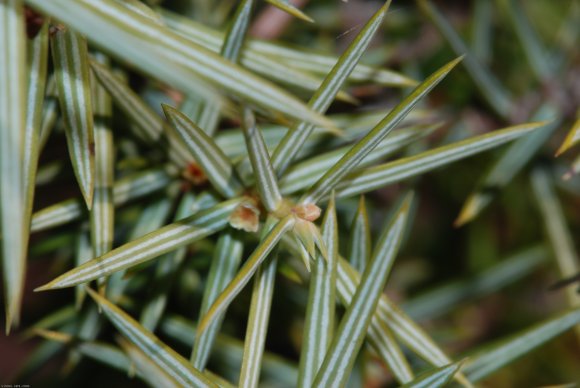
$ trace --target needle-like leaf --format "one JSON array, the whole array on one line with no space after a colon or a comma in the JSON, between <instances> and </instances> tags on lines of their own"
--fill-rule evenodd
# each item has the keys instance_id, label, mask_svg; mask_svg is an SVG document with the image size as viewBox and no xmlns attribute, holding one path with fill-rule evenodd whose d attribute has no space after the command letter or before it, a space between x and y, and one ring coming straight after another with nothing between
<instances>
[{"instance_id":1,"label":"needle-like leaf","mask_svg":"<svg viewBox=\"0 0 580 388\"><path fill-rule=\"evenodd\" d=\"M391 131L412 109L418 102L423 97L430 91L461 61L461 57L450 62L435 72L426 80L418 86L401 102L395 107L368 133L359 141L332 167L314 184L302 198L302 202L309 203L315 203L325 197L330 191L334 189L344 176L353 171L357 166Z\"/></svg>"},{"instance_id":2,"label":"needle-like leaf","mask_svg":"<svg viewBox=\"0 0 580 388\"><path fill-rule=\"evenodd\" d=\"M45 23L33 40L29 40L27 45L28 73L28 91L26 109L26 121L23 153L22 157L23 193L26 199L24 206L24 228L22 239L25 248L28 243L33 204L38 162L40 154L40 137L43 109L43 103L47 81L48 59L48 23ZM17 260L17 256L13 256L9 258L4 255L7 260ZM16 274L9 275L18 278ZM5 131L3 127L0 131ZM15 322L19 321L16 317ZM4 185L5 181L0 184Z\"/></svg>"},{"instance_id":3,"label":"needle-like leaf","mask_svg":"<svg viewBox=\"0 0 580 388\"><path fill-rule=\"evenodd\" d=\"M203 78L216 85L248 101L283 113L297 120L303 120L331 127L333 126L327 119L308 108L302 102L276 86L256 76L205 48L184 39L170 30L112 0L81 0L71 3L67 0L55 0L48 2L41 0L30 0L31 4L41 11L54 16L86 36L95 43L100 45L118 57L131 63L144 72L163 79L177 87L194 93L199 90L199 78Z\"/></svg>"},{"instance_id":4,"label":"needle-like leaf","mask_svg":"<svg viewBox=\"0 0 580 388\"><path fill-rule=\"evenodd\" d=\"M130 342L120 337L116 340L127 356L129 365L132 364L136 367L138 374L152 387L172 387L179 386L180 382L174 378L162 368L154 362L148 354Z\"/></svg>"},{"instance_id":5,"label":"needle-like leaf","mask_svg":"<svg viewBox=\"0 0 580 388\"><path fill-rule=\"evenodd\" d=\"M235 170L229 160L211 138L200 128L182 113L175 109L163 104L163 109L172 127L194 156L197 162L204 171L205 175L212 183L215 189L227 198L231 198L241 193L243 186L235 174Z\"/></svg>"},{"instance_id":6,"label":"needle-like leaf","mask_svg":"<svg viewBox=\"0 0 580 388\"><path fill-rule=\"evenodd\" d=\"M44 343L53 345L65 344L71 347L73 351L77 352L91 359L118 370L127 373L131 378L135 374L140 378L149 383L154 387L178 386L180 384L169 375L149 358L143 351L128 341L124 340L121 336L117 340L125 351L125 353L119 349L108 344L97 341L86 341L63 332L57 332L40 329L35 333L47 340L55 341ZM233 386L217 376L207 371L203 373L213 382L221 387L229 388ZM133 370L137 365L137 371Z\"/></svg>"},{"instance_id":7,"label":"needle-like leaf","mask_svg":"<svg viewBox=\"0 0 580 388\"><path fill-rule=\"evenodd\" d=\"M239 4L233 17L233 20L226 33L225 38L220 53L224 58L234 63L238 63L240 55L245 39L255 1L256 0L244 0ZM199 115L199 127L203 129L208 135L212 136L217 128L220 116L220 113L223 109L221 102L217 100L207 99L202 98L197 104L203 107ZM189 103L186 100L184 104Z\"/></svg>"},{"instance_id":8,"label":"needle-like leaf","mask_svg":"<svg viewBox=\"0 0 580 388\"><path fill-rule=\"evenodd\" d=\"M292 86L309 91L315 91L320 85L323 78L317 75L288 66L288 64L261 54L249 49L250 44L246 43L243 50L240 54L239 63L245 67L267 78L285 85ZM175 28L177 32L185 38L203 46L215 52L220 52L224 38L221 33L210 29L204 25L200 25L190 19L186 19L182 17L166 11L163 12L171 28ZM352 101L352 98L347 93L340 91L336 98L346 101ZM331 70L332 65L326 70Z\"/></svg>"},{"instance_id":9,"label":"needle-like leaf","mask_svg":"<svg viewBox=\"0 0 580 388\"><path fill-rule=\"evenodd\" d=\"M309 101L309 106L316 112L324 113L333 101L342 86L360 59L378 28L382 23L391 2L391 0L389 0L373 16L338 60L323 82ZM288 166L293 160L301 147L312 132L315 126L310 123L306 122L301 122L290 128L287 133L277 147L272 156L272 164L279 175L284 172Z\"/></svg>"},{"instance_id":10,"label":"needle-like leaf","mask_svg":"<svg viewBox=\"0 0 580 388\"><path fill-rule=\"evenodd\" d=\"M2 244L2 259L5 307L6 315L6 331L9 332L12 324L17 325L19 320L21 302L24 284L27 238L26 227L26 202L24 190L25 177L22 163L25 151L26 115L27 68L26 57L26 35L24 25L23 0L5 0L0 3L0 63L0 191Z\"/></svg>"},{"instance_id":11,"label":"needle-like leaf","mask_svg":"<svg viewBox=\"0 0 580 388\"><path fill-rule=\"evenodd\" d=\"M527 58L527 62L539 80L543 81L547 81L553 73L547 52L543 47L533 27L525 14L525 7L512 0L502 0L498 2L504 9L515 31L519 41Z\"/></svg>"},{"instance_id":12,"label":"needle-like leaf","mask_svg":"<svg viewBox=\"0 0 580 388\"><path fill-rule=\"evenodd\" d=\"M566 278L576 276L580 271L580 259L574 247L574 240L568 228L564 211L555 192L553 182L547 170L537 168L532 171L531 178L532 187L534 195L544 222L544 226L561 274L562 278ZM568 287L566 290L568 301L571 307L580 307L580 295L573 287ZM576 333L580 340L580 326L577 326Z\"/></svg>"},{"instance_id":13,"label":"needle-like leaf","mask_svg":"<svg viewBox=\"0 0 580 388\"><path fill-rule=\"evenodd\" d=\"M99 308L95 305L91 304L83 311L78 320L78 326L76 330L76 334L80 339L88 341L95 340L102 328L103 322L103 317ZM82 356L80 353L71 352L68 357L67 363L64 368L69 369L73 368L81 360Z\"/></svg>"},{"instance_id":14,"label":"needle-like leaf","mask_svg":"<svg viewBox=\"0 0 580 388\"><path fill-rule=\"evenodd\" d=\"M211 306L207 313L201 320L198 327L198 333L203 333L219 313L220 315L250 280L260 265L268 256L278 243L283 235L294 226L295 221L294 216L290 215L277 222L263 239L258 246L247 260L234 278Z\"/></svg>"},{"instance_id":15,"label":"needle-like leaf","mask_svg":"<svg viewBox=\"0 0 580 388\"><path fill-rule=\"evenodd\" d=\"M361 347L389 273L404 233L408 213L411 203L412 197L410 194L402 203L380 238L374 251L373 256L364 273L354 296L338 328L331 344L327 351L322 365L314 381L313 386L345 386L349 375L356 359L357 354Z\"/></svg>"},{"instance_id":16,"label":"needle-like leaf","mask_svg":"<svg viewBox=\"0 0 580 388\"><path fill-rule=\"evenodd\" d=\"M545 263L549 255L547 247L542 246L536 246L524 250L513 255L502 259L500 263L468 279L452 282L415 297L404 303L401 307L412 318L418 320L438 318L463 302L484 296L497 291L506 286L514 283L536 270L541 264Z\"/></svg>"},{"instance_id":17,"label":"needle-like leaf","mask_svg":"<svg viewBox=\"0 0 580 388\"><path fill-rule=\"evenodd\" d=\"M44 99L41 123L39 142L39 152L42 152L51 133L54 128L58 118L59 109L58 104L59 106L56 88L56 77L54 73L49 76L46 88L46 95Z\"/></svg>"},{"instance_id":18,"label":"needle-like leaf","mask_svg":"<svg viewBox=\"0 0 580 388\"><path fill-rule=\"evenodd\" d=\"M253 388L258 386L259 379L267 332L269 322L275 282L278 261L277 254L277 248L269 255L271 256L259 266L254 277L250 309L244 343L244 351L239 381L238 386Z\"/></svg>"},{"instance_id":19,"label":"needle-like leaf","mask_svg":"<svg viewBox=\"0 0 580 388\"><path fill-rule=\"evenodd\" d=\"M488 63L491 57L493 32L493 22L494 12L493 14L494 3L486 0L476 0L474 3L473 18L471 33L471 46L474 56L482 63Z\"/></svg>"},{"instance_id":20,"label":"needle-like leaf","mask_svg":"<svg viewBox=\"0 0 580 388\"><path fill-rule=\"evenodd\" d=\"M435 25L441 34L443 35L457 55L464 55L464 65L479 89L482 95L490 106L503 118L507 118L512 110L512 99L507 90L504 89L501 84L481 62L476 57L470 50L452 26L430 1L426 0L417 0L420 7L427 16Z\"/></svg>"},{"instance_id":21,"label":"needle-like leaf","mask_svg":"<svg viewBox=\"0 0 580 388\"><path fill-rule=\"evenodd\" d=\"M380 299L371 323L375 327L372 329L382 333L382 327L387 327L404 343L414 352L434 366L443 366L453 362L445 354L425 332L401 310L396 306L383 294ZM359 286L361 276L347 261L341 258L339 264L337 273L338 285L338 289L342 295L340 299L349 300L354 295L355 289ZM462 374L459 374L456 379L469 387L469 383ZM400 379L403 380L408 373L401 369L400 374ZM400 360L398 364L405 365L406 361ZM377 340L372 337L368 337L372 342ZM397 356L397 352L393 352L391 356Z\"/></svg>"},{"instance_id":22,"label":"needle-like leaf","mask_svg":"<svg viewBox=\"0 0 580 388\"><path fill-rule=\"evenodd\" d=\"M132 89L117 76L110 71L107 66L92 60L90 63L91 68L98 80L111 96L114 100L115 104L122 110L135 125L136 135L141 139L149 143L153 143L159 140L164 128L163 121L160 116L155 113Z\"/></svg>"},{"instance_id":23,"label":"needle-like leaf","mask_svg":"<svg viewBox=\"0 0 580 388\"><path fill-rule=\"evenodd\" d=\"M79 266L90 260L94 256L92 247L91 245L89 233L85 230L81 230L78 234L75 250L75 265ZM75 306L78 312L80 311L84 300L86 295L86 287L83 285L77 285L75 291Z\"/></svg>"},{"instance_id":24,"label":"needle-like leaf","mask_svg":"<svg viewBox=\"0 0 580 388\"><path fill-rule=\"evenodd\" d=\"M159 15L147 4L142 2L139 0L124 0L121 4L127 8L145 17L159 25L164 25L163 21Z\"/></svg>"},{"instance_id":25,"label":"needle-like leaf","mask_svg":"<svg viewBox=\"0 0 580 388\"><path fill-rule=\"evenodd\" d=\"M400 345L396 341L391 329L383 322L378 321L374 316L368 329L367 338L370 346L389 368L393 373L394 377L402 384L406 383L414 379L414 375L412 369L407 360ZM350 293L343 292L344 297L343 304L348 305L347 301L351 300L354 293L354 289L348 292Z\"/></svg>"},{"instance_id":26,"label":"needle-like leaf","mask_svg":"<svg viewBox=\"0 0 580 388\"><path fill-rule=\"evenodd\" d=\"M460 361L449 365L430 370L418 376L412 381L402 386L401 388L438 388L447 386L454 376L459 370L462 364Z\"/></svg>"},{"instance_id":27,"label":"needle-like leaf","mask_svg":"<svg viewBox=\"0 0 580 388\"><path fill-rule=\"evenodd\" d=\"M507 128L454 143L427 151L414 156L404 158L374 167L363 169L348 176L337 185L337 197L347 197L368 192L392 183L423 173L464 158L493 148L527 134L546 124L545 123L529 123Z\"/></svg>"},{"instance_id":28,"label":"needle-like leaf","mask_svg":"<svg viewBox=\"0 0 580 388\"><path fill-rule=\"evenodd\" d=\"M58 344L65 344L71 347L75 351L94 360L102 363L106 365L124 372L130 372L131 368L131 361L125 356L121 350L111 345L96 341L87 341L71 335L63 331L52 331L44 329L36 329L34 333L41 337L53 341Z\"/></svg>"},{"instance_id":29,"label":"needle-like leaf","mask_svg":"<svg viewBox=\"0 0 580 388\"><path fill-rule=\"evenodd\" d=\"M405 357L401 348L396 342L388 326L375 314L372 319L367 335L367 339L375 352L385 363L394 374L396 379L402 383L410 382L413 378L413 374L410 366ZM359 283L360 275L348 264L344 258L339 257L337 272L337 277L336 292L343 306L349 306L355 294L357 286ZM300 255L300 250L304 248L300 243L291 239L286 239L285 241L296 255ZM306 252L306 259L309 260L308 253Z\"/></svg>"},{"instance_id":30,"label":"needle-like leaf","mask_svg":"<svg viewBox=\"0 0 580 388\"><path fill-rule=\"evenodd\" d=\"M268 41L261 41L254 39L248 39L240 59L242 65L256 72L274 80L301 87L307 90L316 90L321 82L317 75L326 76L337 62L337 57L324 55L303 49L296 49ZM186 38L215 52L219 52L221 46L224 39L223 33L205 25L163 9L159 10L165 23ZM349 77L349 81L369 82L398 87L416 86L415 81L399 73L385 69L369 66L358 63ZM316 73L316 77L309 75Z\"/></svg>"},{"instance_id":31,"label":"needle-like leaf","mask_svg":"<svg viewBox=\"0 0 580 388\"><path fill-rule=\"evenodd\" d=\"M243 242L239 232L232 230L225 230L218 240L215 253L209 271L207 283L203 297L199 317L204 316L219 295L231 281L235 275L243 254ZM198 335L195 341L191 357L191 361L194 366L200 370L204 370L212 348L220 328L224 313L219 317L217 317L208 329Z\"/></svg>"},{"instance_id":32,"label":"needle-like leaf","mask_svg":"<svg viewBox=\"0 0 580 388\"><path fill-rule=\"evenodd\" d=\"M379 302L376 317L378 322L387 325L400 340L408 347L419 356L434 366L441 367L453 362L441 349L425 331L384 295ZM470 381L461 373L457 373L454 378L466 387L472 387Z\"/></svg>"},{"instance_id":33,"label":"needle-like leaf","mask_svg":"<svg viewBox=\"0 0 580 388\"><path fill-rule=\"evenodd\" d=\"M205 237L218 231L227 225L229 213L239 204L240 198L220 203L214 207L200 212L192 216L166 226L113 250L102 256L94 259L60 276L48 284L37 289L37 291L68 287L88 282L124 269L132 267Z\"/></svg>"},{"instance_id":34,"label":"needle-like leaf","mask_svg":"<svg viewBox=\"0 0 580 388\"><path fill-rule=\"evenodd\" d=\"M281 190L284 195L292 194L309 187L315 183L319 179L348 152L351 146L345 146L338 149L319 155L309 158L290 167L288 169L280 181ZM391 135L386 138L370 153L360 162L359 167L363 167L368 166L385 159L390 155L417 140L430 134L438 125L425 127L421 126L416 128L412 127L394 131Z\"/></svg>"},{"instance_id":35,"label":"needle-like leaf","mask_svg":"<svg viewBox=\"0 0 580 388\"><path fill-rule=\"evenodd\" d=\"M110 71L108 67L93 60L90 63L91 69L101 84L111 96L115 103L127 116L131 121L133 125L129 126L138 138L146 143L159 146L162 135L166 130L167 125L157 113L144 101L122 80ZM193 159L183 144L173 133L169 133L169 156L171 160L179 166L184 167ZM166 146L162 141L162 145Z\"/></svg>"},{"instance_id":36,"label":"needle-like leaf","mask_svg":"<svg viewBox=\"0 0 580 388\"><path fill-rule=\"evenodd\" d=\"M239 60L249 23L252 10L254 9L255 0L244 0L239 5L233 18L233 21L226 34L221 51L223 57L237 64Z\"/></svg>"},{"instance_id":37,"label":"needle-like leaf","mask_svg":"<svg viewBox=\"0 0 580 388\"><path fill-rule=\"evenodd\" d=\"M185 386L206 387L218 387L212 382L198 370L194 368L180 355L162 342L155 336L144 328L136 321L116 306L92 290L88 289L89 294L95 300L107 317L124 336L132 343L141 349L159 368L163 370L180 384Z\"/></svg>"},{"instance_id":38,"label":"needle-like leaf","mask_svg":"<svg viewBox=\"0 0 580 388\"><path fill-rule=\"evenodd\" d=\"M509 146L496 161L493 162L489 170L483 177L476 190L468 197L461 210L455 222L455 226L461 226L475 219L494 197L496 192L500 191L503 187L509 183L512 179L538 151L551 135L559 126L562 119L559 117L554 118L553 108L545 104L534 116L536 120L550 119L554 121L542 123L544 128L533 133L518 140Z\"/></svg>"},{"instance_id":39,"label":"needle-like leaf","mask_svg":"<svg viewBox=\"0 0 580 388\"><path fill-rule=\"evenodd\" d=\"M32 375L62 351L65 346L61 343L50 341L51 342L46 341L35 348L22 367L15 373L16 379L25 378ZM68 332L73 332L74 328L74 323L70 322L69 323L58 328L59 331Z\"/></svg>"},{"instance_id":40,"label":"needle-like leaf","mask_svg":"<svg viewBox=\"0 0 580 388\"><path fill-rule=\"evenodd\" d=\"M150 297L143 307L139 321L144 327L153 332L164 314L169 292L174 284L177 272L187 253L187 247L183 247L171 252L170 252L159 258L154 276L152 282L150 293ZM180 201L174 216L174 223L180 220L193 215L195 211L194 207L197 199L192 193L185 193ZM202 371L204 369L193 365ZM139 237L145 234L143 232Z\"/></svg>"},{"instance_id":41,"label":"needle-like leaf","mask_svg":"<svg viewBox=\"0 0 580 388\"><path fill-rule=\"evenodd\" d=\"M93 206L90 212L91 236L93 251L93 257L99 257L112 249L114 236L114 202L113 195L114 173L114 157L113 134L111 128L112 102L105 89L92 78L94 124L95 148L95 172ZM103 62L108 61L102 53L96 53L97 60Z\"/></svg>"},{"instance_id":42,"label":"needle-like leaf","mask_svg":"<svg viewBox=\"0 0 580 388\"><path fill-rule=\"evenodd\" d=\"M36 322L28 329L23 333L23 337L27 338L33 335L35 335L34 330L37 329L50 329L62 326L71 321L75 315L76 311L75 307L71 305L68 305L53 312Z\"/></svg>"},{"instance_id":43,"label":"needle-like leaf","mask_svg":"<svg viewBox=\"0 0 580 388\"><path fill-rule=\"evenodd\" d=\"M254 177L262 203L268 212L273 212L277 210L280 205L282 200L275 172L270 162L270 158L264 140L258 127L257 127L255 118L252 112L248 108L244 108L242 126L250 160L254 173Z\"/></svg>"},{"instance_id":44,"label":"needle-like leaf","mask_svg":"<svg viewBox=\"0 0 580 388\"><path fill-rule=\"evenodd\" d=\"M325 260L319 256L314 262L311 274L308 300L306 311L305 324L301 354L298 383L298 387L310 387L323 361L333 336L335 322L336 276L338 257L338 227L334 202L332 198L328 205L322 225L322 238L328 252Z\"/></svg>"},{"instance_id":45,"label":"needle-like leaf","mask_svg":"<svg viewBox=\"0 0 580 388\"><path fill-rule=\"evenodd\" d=\"M28 88L26 120L26 127L23 162L23 173L25 177L23 191L26 196L25 215L25 224L28 230L32 213L38 161L40 154L40 135L43 116L43 103L45 96L47 82L48 62L48 23L45 23L42 27L38 34L28 45L28 59L29 65Z\"/></svg>"},{"instance_id":46,"label":"needle-like leaf","mask_svg":"<svg viewBox=\"0 0 580 388\"><path fill-rule=\"evenodd\" d=\"M239 371L242 363L244 343L239 339L222 334L217 334L215 344L211 356L212 362L219 361L227 368L232 381L237 381L239 377ZM262 377L278 383L284 386L296 386L297 373L297 369L296 365L274 353L270 352L266 350L263 355L262 370ZM193 345L196 335L196 326L194 322L181 317L168 315L161 323L160 328L163 333L169 337L188 347Z\"/></svg>"},{"instance_id":47,"label":"needle-like leaf","mask_svg":"<svg viewBox=\"0 0 580 388\"><path fill-rule=\"evenodd\" d=\"M69 152L78 183L88 208L91 209L93 201L94 180L95 172L94 156L95 152L93 113L89 75L87 40L77 32L61 27L53 34L51 46L60 106L63 117Z\"/></svg>"},{"instance_id":48,"label":"needle-like leaf","mask_svg":"<svg viewBox=\"0 0 580 388\"><path fill-rule=\"evenodd\" d=\"M141 211L136 221L131 225L131 229L127 237L127 241L133 241L155 231L160 228L166 223L172 208L172 200L171 196L167 195L156 200L146 205ZM118 271L110 276L107 283L106 297L115 304L120 301L129 282L128 271ZM165 259L168 257L161 256L159 260ZM167 255L175 252L174 250Z\"/></svg>"},{"instance_id":49,"label":"needle-like leaf","mask_svg":"<svg viewBox=\"0 0 580 388\"><path fill-rule=\"evenodd\" d=\"M505 366L551 339L561 334L580 323L580 309L575 309L556 316L510 337L471 355L467 360L463 372L468 376L470 380L476 382L484 378L499 369Z\"/></svg>"},{"instance_id":50,"label":"needle-like leaf","mask_svg":"<svg viewBox=\"0 0 580 388\"><path fill-rule=\"evenodd\" d=\"M580 142L580 112L579 117L574 123L563 142L557 151L555 156L559 156L566 151Z\"/></svg>"},{"instance_id":51,"label":"needle-like leaf","mask_svg":"<svg viewBox=\"0 0 580 388\"><path fill-rule=\"evenodd\" d=\"M349 252L348 257L351 264L356 270L362 273L370 260L371 254L371 234L370 227L364 196L360 196L359 205L351 226L351 238L349 242Z\"/></svg>"},{"instance_id":52,"label":"needle-like leaf","mask_svg":"<svg viewBox=\"0 0 580 388\"><path fill-rule=\"evenodd\" d=\"M315 21L298 8L293 5L287 0L266 0L267 2L280 9L292 15L293 16L308 22L313 22Z\"/></svg>"},{"instance_id":53,"label":"needle-like leaf","mask_svg":"<svg viewBox=\"0 0 580 388\"><path fill-rule=\"evenodd\" d=\"M310 157L317 151L322 144L332 148L347 144L355 140L370 130L385 114L373 111L353 114L341 114L329 115L330 119L340 128L346 128L343 135L330 137L328 133L320 128L316 128L314 133L309 137L298 154L297 158ZM234 129L221 131L215 137L216 142L228 157L232 159L238 159L246 155L247 151L243 138L242 130ZM268 149L271 154L289 128L277 125L262 125L261 130ZM422 129L424 134L428 134L437 124L429 125L407 126L393 131L391 135L385 139L383 143L394 141L393 137L401 141L408 136L413 137L411 133L418 136ZM438 121L434 115L430 115L424 110L415 109L402 121L406 123L421 121ZM404 134L408 129L410 134ZM248 168L251 165L248 160ZM296 165L294 163L289 169Z\"/></svg>"},{"instance_id":54,"label":"needle-like leaf","mask_svg":"<svg viewBox=\"0 0 580 388\"><path fill-rule=\"evenodd\" d=\"M157 168L137 173L126 177L115 182L113 189L113 198L115 206L120 206L130 201L152 193L164 188L171 182L171 177L165 168ZM79 219L83 214L82 200L78 199L69 199L47 207L33 214L32 218L31 231L34 232L40 231L55 227Z\"/></svg>"}]
</instances>

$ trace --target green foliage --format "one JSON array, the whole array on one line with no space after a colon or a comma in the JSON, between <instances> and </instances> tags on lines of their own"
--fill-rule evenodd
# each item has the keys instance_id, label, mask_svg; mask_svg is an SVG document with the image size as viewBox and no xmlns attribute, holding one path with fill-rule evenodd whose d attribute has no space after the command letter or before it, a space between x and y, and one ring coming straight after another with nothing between
<instances>
[{"instance_id":1,"label":"green foliage","mask_svg":"<svg viewBox=\"0 0 580 388\"><path fill-rule=\"evenodd\" d=\"M0 208L2 279L7 333L24 327L24 336L43 338L12 378L21 383L28 380L76 387L90 368L94 386L138 379L151 386L226 387L288 386L311 387L381 386L436 387L457 384L468 387L484 379L497 386L523 386L574 381L578 349L551 348L552 372L515 378L505 371L520 369L517 357L534 366L535 349L545 343L558 347L557 336L580 334L579 295L573 287L557 290L573 281L580 268L575 247L578 161L564 162L580 139L577 108L567 81L577 61L572 42L577 38L579 6L571 0L556 3L472 0L453 7L424 0L411 4L356 4L321 1L299 6L288 1L131 0L0 0ZM27 265L30 285L46 303L34 313L24 292ZM64 367L48 376L38 372L56 358ZM545 12L561 23L557 35L540 17ZM552 292L543 290L563 277ZM280 41L260 40L271 33ZM470 39L461 31L466 25L472 32ZM529 180L519 176L530 167ZM519 252L499 260L508 251Z\"/></svg>"}]
</instances>

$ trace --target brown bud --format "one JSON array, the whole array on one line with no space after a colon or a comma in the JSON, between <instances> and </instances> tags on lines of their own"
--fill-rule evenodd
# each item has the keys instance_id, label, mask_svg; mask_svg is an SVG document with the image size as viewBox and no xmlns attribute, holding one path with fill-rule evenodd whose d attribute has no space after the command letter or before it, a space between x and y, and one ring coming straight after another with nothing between
<instances>
[{"instance_id":1,"label":"brown bud","mask_svg":"<svg viewBox=\"0 0 580 388\"><path fill-rule=\"evenodd\" d=\"M231 226L237 229L243 230L247 232L257 232L259 225L259 219L260 211L253 203L245 202L240 204L236 207L232 213L229 218L229 222Z\"/></svg>"},{"instance_id":2,"label":"brown bud","mask_svg":"<svg viewBox=\"0 0 580 388\"><path fill-rule=\"evenodd\" d=\"M25 15L26 31L29 39L33 39L39 32L42 27L44 20L43 16L37 13L32 9L26 6L24 10Z\"/></svg>"},{"instance_id":3,"label":"brown bud","mask_svg":"<svg viewBox=\"0 0 580 388\"><path fill-rule=\"evenodd\" d=\"M189 163L183 173L184 178L192 183L197 186L201 185L207 182L207 177L204 172L197 163Z\"/></svg>"},{"instance_id":4,"label":"brown bud","mask_svg":"<svg viewBox=\"0 0 580 388\"><path fill-rule=\"evenodd\" d=\"M316 220L320 217L321 213L321 209L317 206L313 204L301 204L296 206L291 210L296 216L304 220L312 222Z\"/></svg>"}]
</instances>

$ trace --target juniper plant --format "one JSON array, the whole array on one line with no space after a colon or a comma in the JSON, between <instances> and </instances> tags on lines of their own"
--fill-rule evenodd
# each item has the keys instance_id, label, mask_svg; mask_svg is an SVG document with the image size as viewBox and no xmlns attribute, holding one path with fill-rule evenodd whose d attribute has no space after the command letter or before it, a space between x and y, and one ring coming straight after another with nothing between
<instances>
[{"instance_id":1,"label":"juniper plant","mask_svg":"<svg viewBox=\"0 0 580 388\"><path fill-rule=\"evenodd\" d=\"M392 269L402 245L414 245L413 219L422 219L421 206L425 194L419 182L422 175L511 142L502 154L491 153L492 166L468 198L455 224L472 223L527 164L561 125L570 123L570 110L556 98L545 97L535 111L517 115L518 101L485 65L490 56L491 12L499 12L509 22L532 73L539 81L561 83L557 75L569 65L566 42L554 48L558 60L550 61L521 6L511 1L473 1L475 41L470 46L434 3L418 0L416 8L385 2L360 27L338 57L252 37L249 31L259 13L275 6L296 19L295 26L324 29L325 17L282 0L257 1L0 0L0 144L2 255L6 332L19 325L27 263L38 257L54 257L48 284L34 284L37 292L75 287L75 293L58 293L59 307L32 325L29 332L45 339L18 375L21 380L62 351L67 351L66 371L82 370L81 360L87 359L126 372L152 386L256 386L345 387L388 383L414 387L474 384L579 323L578 296L572 288L567 294L571 309L557 312L507 340L468 351L467 357L441 344L441 336L423 326L423 320L456 308L468 297L486 295L521 278L545 263L548 248L537 245L469 279L401 303L385 291ZM361 63L364 52L380 37L386 20L400 18L390 7L401 7L401 15L432 23L454 52L441 50L447 62L429 74L412 77L413 59L401 63L401 72ZM562 278L579 272L574 246L554 187L557 162L553 161L531 173L531 184ZM470 136L448 124L456 119L427 103L428 95L442 91L440 84L460 67L467 69L467 81L488 106L477 108L491 115L500 128ZM362 85L378 85L398 99L389 108L373 107ZM49 188L62 176L78 181L78 196L61 201ZM404 181L388 207L376 200L376 191ZM577 119L556 154L567 152L580 139ZM562 22L562 41L575 36L579 27ZM429 136L442 126L452 132L443 142ZM286 348L269 346L272 336L281 336ZM33 212L33 204L46 204L46 197L55 202ZM62 150L69 150L44 160L51 149ZM300 321L298 335L290 325ZM371 365L383 368L373 375Z\"/></svg>"}]
</instances>

